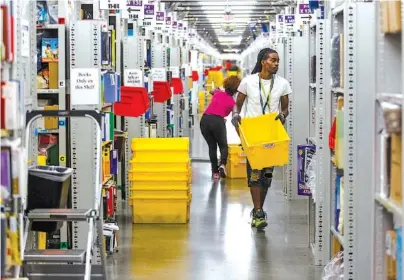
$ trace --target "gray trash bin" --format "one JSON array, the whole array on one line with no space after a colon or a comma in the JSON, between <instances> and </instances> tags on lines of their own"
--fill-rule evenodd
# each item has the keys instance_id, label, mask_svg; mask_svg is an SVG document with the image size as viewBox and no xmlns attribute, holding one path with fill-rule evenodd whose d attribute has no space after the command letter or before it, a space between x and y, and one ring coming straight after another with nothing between
<instances>
[{"instance_id":1,"label":"gray trash bin","mask_svg":"<svg viewBox=\"0 0 404 280\"><path fill-rule=\"evenodd\" d=\"M44 209L67 208L68 195L69 193L72 170L73 169L60 166L35 166L28 169L28 180L27 211L35 209ZM32 231L50 232L54 232L62 226L63 222L32 222Z\"/></svg>"}]
</instances>

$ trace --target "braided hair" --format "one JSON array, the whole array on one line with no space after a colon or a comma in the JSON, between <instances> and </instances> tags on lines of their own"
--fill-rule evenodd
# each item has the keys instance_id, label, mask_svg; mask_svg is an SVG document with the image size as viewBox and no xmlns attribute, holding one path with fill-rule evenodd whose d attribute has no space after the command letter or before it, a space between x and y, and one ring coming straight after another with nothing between
<instances>
[{"instance_id":1,"label":"braided hair","mask_svg":"<svg viewBox=\"0 0 404 280\"><path fill-rule=\"evenodd\" d=\"M255 74L261 72L262 70L262 66L261 62L267 59L270 54L273 53L277 53L274 49L268 48L263 48L259 53L257 57L257 61L255 66L251 74Z\"/></svg>"}]
</instances>

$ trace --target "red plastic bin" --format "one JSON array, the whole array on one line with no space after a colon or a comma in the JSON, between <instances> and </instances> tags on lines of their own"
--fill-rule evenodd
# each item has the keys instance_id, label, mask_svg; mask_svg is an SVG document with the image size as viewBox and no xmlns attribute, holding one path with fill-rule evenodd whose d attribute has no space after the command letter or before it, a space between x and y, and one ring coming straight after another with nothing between
<instances>
[{"instance_id":1,"label":"red plastic bin","mask_svg":"<svg viewBox=\"0 0 404 280\"><path fill-rule=\"evenodd\" d=\"M150 102L147 91L144 87L135 87L121 86L121 98L120 102L116 102L113 106L114 114L119 116L132 117L138 117L145 113L150 108Z\"/></svg>"},{"instance_id":2,"label":"red plastic bin","mask_svg":"<svg viewBox=\"0 0 404 280\"><path fill-rule=\"evenodd\" d=\"M198 71L192 71L192 80L193 82L197 82L199 80L199 76Z\"/></svg>"},{"instance_id":3,"label":"red plastic bin","mask_svg":"<svg viewBox=\"0 0 404 280\"><path fill-rule=\"evenodd\" d=\"M172 95L170 86L169 82L163 81L154 81L153 84L153 96L154 102L158 103L162 103L170 99Z\"/></svg>"},{"instance_id":4,"label":"red plastic bin","mask_svg":"<svg viewBox=\"0 0 404 280\"><path fill-rule=\"evenodd\" d=\"M172 78L172 86L174 90L173 91L174 95L177 95L183 93L184 90L183 85L181 78Z\"/></svg>"}]
</instances>

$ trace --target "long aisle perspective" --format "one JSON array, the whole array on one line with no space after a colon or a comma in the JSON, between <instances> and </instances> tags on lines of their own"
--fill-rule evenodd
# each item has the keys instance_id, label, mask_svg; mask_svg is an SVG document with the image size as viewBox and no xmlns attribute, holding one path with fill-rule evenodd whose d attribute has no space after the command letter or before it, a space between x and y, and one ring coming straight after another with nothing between
<instances>
[{"instance_id":1,"label":"long aisle perspective","mask_svg":"<svg viewBox=\"0 0 404 280\"><path fill-rule=\"evenodd\" d=\"M268 194L265 209L268 215L268 226L265 231L257 231L250 227L250 215L252 204L246 181L241 179L223 181L218 183L212 183L209 163L193 163L193 174L191 217L189 225L132 225L130 216L122 216L118 222L121 226L118 243L120 252L109 260L109 273L113 279L137 280L150 279L184 279L203 280L208 279L261 280L320 280L321 268L312 265L312 255L308 245L307 200L298 200L290 203L284 199L281 180L276 180Z\"/></svg>"},{"instance_id":2,"label":"long aisle perspective","mask_svg":"<svg viewBox=\"0 0 404 280\"><path fill-rule=\"evenodd\" d=\"M4 0L0 1L0 280L280 280L404 280L404 183L403 122L404 90L404 0Z\"/></svg>"}]
</instances>

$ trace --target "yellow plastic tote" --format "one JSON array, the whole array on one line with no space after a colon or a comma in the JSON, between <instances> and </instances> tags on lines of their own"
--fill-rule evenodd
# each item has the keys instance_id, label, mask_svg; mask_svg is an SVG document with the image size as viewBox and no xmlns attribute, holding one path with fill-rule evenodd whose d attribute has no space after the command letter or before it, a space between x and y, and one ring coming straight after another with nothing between
<instances>
[{"instance_id":1,"label":"yellow plastic tote","mask_svg":"<svg viewBox=\"0 0 404 280\"><path fill-rule=\"evenodd\" d=\"M282 166L288 163L289 159L289 143L290 139L284 127L280 121L275 119L277 115L276 113L272 113L256 117L247 117L242 119L240 126L240 136L243 148L250 164L252 168L260 170L264 168L275 166Z\"/></svg>"}]
</instances>

